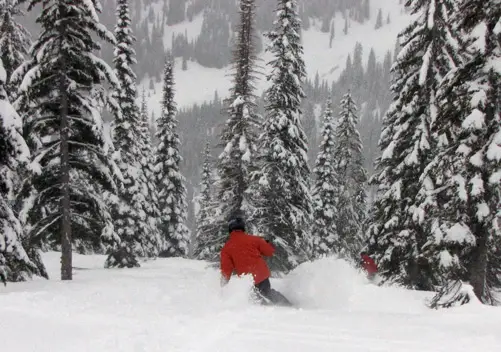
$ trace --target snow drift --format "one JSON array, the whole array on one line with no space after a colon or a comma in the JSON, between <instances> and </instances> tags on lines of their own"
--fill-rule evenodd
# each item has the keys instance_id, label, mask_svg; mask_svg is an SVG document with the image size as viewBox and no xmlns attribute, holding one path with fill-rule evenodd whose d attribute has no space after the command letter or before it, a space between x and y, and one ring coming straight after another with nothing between
<instances>
[{"instance_id":1,"label":"snow drift","mask_svg":"<svg viewBox=\"0 0 501 352\"><path fill-rule=\"evenodd\" d=\"M304 308L317 308L332 309L345 307L351 302L357 291L363 288L368 282L361 272L352 267L349 263L341 259L334 257L328 257L326 258L304 263L298 267L284 279L284 294L289 297L297 305Z\"/></svg>"},{"instance_id":2,"label":"snow drift","mask_svg":"<svg viewBox=\"0 0 501 352\"><path fill-rule=\"evenodd\" d=\"M280 282L274 283L294 304L304 309L356 311L387 311L415 313L425 311L424 299L430 293L418 293L409 291L396 287L380 287L368 281L364 272L355 268L346 261L333 256L305 263L299 266Z\"/></svg>"}]
</instances>

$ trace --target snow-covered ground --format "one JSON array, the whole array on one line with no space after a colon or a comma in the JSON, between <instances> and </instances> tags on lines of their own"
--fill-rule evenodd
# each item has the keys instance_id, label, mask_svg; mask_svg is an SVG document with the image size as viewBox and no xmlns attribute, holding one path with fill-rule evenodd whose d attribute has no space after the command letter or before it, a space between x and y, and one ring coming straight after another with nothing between
<instances>
[{"instance_id":1,"label":"snow-covered ground","mask_svg":"<svg viewBox=\"0 0 501 352\"><path fill-rule=\"evenodd\" d=\"M54 279L15 284L0 288L0 350L17 352L140 351L204 351L208 352L221 351L235 352L256 351L420 351L501 351L501 309L474 304L445 311L431 311L422 304L429 295L395 288L382 288L371 285L356 271L341 261L330 259L304 264L286 278L271 282L302 308L297 309L256 306L247 300L248 279L233 279L225 289L220 289L218 272L202 262L179 259L165 259L148 262L138 269L114 270L102 269L104 258L99 256L76 256L74 282L58 282L59 258L58 253L49 253L44 257Z\"/></svg>"}]
</instances>

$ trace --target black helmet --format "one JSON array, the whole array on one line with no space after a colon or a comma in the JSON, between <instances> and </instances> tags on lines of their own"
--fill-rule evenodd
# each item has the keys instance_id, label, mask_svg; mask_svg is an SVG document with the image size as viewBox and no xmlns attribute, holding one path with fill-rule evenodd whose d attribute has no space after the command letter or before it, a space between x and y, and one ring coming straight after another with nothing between
<instances>
[{"instance_id":1,"label":"black helmet","mask_svg":"<svg viewBox=\"0 0 501 352\"><path fill-rule=\"evenodd\" d=\"M230 233L233 231L238 230L245 231L245 221L240 217L235 217L230 220L228 224L228 228Z\"/></svg>"}]
</instances>

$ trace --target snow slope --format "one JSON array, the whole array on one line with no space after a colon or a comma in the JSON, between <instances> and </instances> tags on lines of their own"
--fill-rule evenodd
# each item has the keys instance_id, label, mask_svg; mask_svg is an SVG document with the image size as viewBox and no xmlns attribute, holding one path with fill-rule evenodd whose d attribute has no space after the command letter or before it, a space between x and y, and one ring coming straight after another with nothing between
<instances>
[{"instance_id":1,"label":"snow slope","mask_svg":"<svg viewBox=\"0 0 501 352\"><path fill-rule=\"evenodd\" d=\"M363 58L365 65L372 47L375 51L378 61L383 61L385 52L394 50L398 33L409 24L411 16L405 12L403 6L399 4L399 0L371 0L372 20L362 24L350 21L348 35L343 34L344 20L339 12L334 20L336 34L331 49L329 45L330 33L322 33L320 29L321 23L312 19L312 27L302 32L306 67L309 78L313 80L317 72L321 78L330 82L337 79L345 66L348 55L352 55L357 42L361 43L364 49ZM227 97L231 82L231 71L229 67L218 69L206 68L193 61L189 61L187 71L182 71L181 58L175 64L176 100L179 107L187 107L193 104L212 100L216 89L221 97ZM195 39L201 31L202 15L198 15L191 23L187 21L173 26L166 26L164 40L166 48L170 48L171 39L173 34L187 33L189 40ZM160 106L162 90L162 82L157 82L153 91L149 90L148 106L158 117L162 110ZM267 71L266 64L271 58L268 53L262 52L259 56L262 76L257 85L258 95L267 87L266 76ZM376 13L381 8L384 20L384 24L382 28L375 30ZM140 92L144 86L148 92L150 79L144 79L140 86ZM388 15L390 16L390 24L385 23ZM155 9L160 12L160 7Z\"/></svg>"},{"instance_id":2,"label":"snow slope","mask_svg":"<svg viewBox=\"0 0 501 352\"><path fill-rule=\"evenodd\" d=\"M204 351L208 352L221 351L341 351L345 352L354 351L499 351L501 347L499 328L501 324L501 311L495 308L472 305L448 311L431 311L424 307L423 299L429 295L395 288L381 288L370 285L360 274L345 263L334 259L327 259L303 265L285 279L271 282L302 307L298 309L255 306L248 301L246 292L251 283L245 279L233 279L225 289L219 288L219 276L216 270L207 268L205 263L180 259L167 259L148 262L138 269L114 270L102 269L104 257L75 255L75 281L37 281L15 284L0 288L0 350L21 352L140 351ZM44 257L53 278L58 278L59 258L58 253L49 253Z\"/></svg>"}]
</instances>

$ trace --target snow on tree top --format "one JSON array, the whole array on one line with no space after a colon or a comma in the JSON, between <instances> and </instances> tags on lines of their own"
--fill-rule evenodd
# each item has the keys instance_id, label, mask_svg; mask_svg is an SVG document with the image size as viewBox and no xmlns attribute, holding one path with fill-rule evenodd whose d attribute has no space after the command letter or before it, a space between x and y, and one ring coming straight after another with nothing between
<instances>
[{"instance_id":1,"label":"snow on tree top","mask_svg":"<svg viewBox=\"0 0 501 352\"><path fill-rule=\"evenodd\" d=\"M462 124L462 127L466 129L475 129L479 130L483 128L485 125L485 114L481 111L477 109L474 109L469 116L467 116L464 120Z\"/></svg>"},{"instance_id":2,"label":"snow on tree top","mask_svg":"<svg viewBox=\"0 0 501 352\"><path fill-rule=\"evenodd\" d=\"M460 223L456 223L446 231L446 235L444 238L445 241L451 243L467 243L474 244L476 241L475 237L471 231L468 227Z\"/></svg>"}]
</instances>

